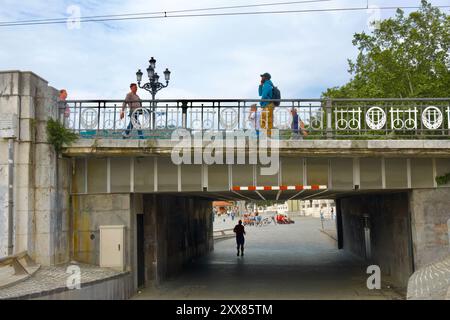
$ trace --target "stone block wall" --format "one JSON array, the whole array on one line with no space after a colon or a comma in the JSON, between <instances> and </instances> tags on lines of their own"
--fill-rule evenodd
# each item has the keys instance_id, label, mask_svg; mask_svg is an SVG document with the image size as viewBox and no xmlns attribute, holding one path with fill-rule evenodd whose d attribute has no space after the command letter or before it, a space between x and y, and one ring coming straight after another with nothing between
<instances>
[{"instance_id":1,"label":"stone block wall","mask_svg":"<svg viewBox=\"0 0 450 320\"><path fill-rule=\"evenodd\" d=\"M62 197L67 198L70 182L66 180L71 161L63 158L58 160L53 148L47 142L46 129L47 119L57 117L57 90L49 86L45 80L31 72L9 71L2 71L0 75L0 113L18 114L18 133L14 145L14 231L14 253L27 250L33 259L44 265L49 265L66 262L69 258L68 233L68 208L64 200L57 197L57 193ZM7 255L8 217L7 191L8 177L7 165L8 142L4 139L0 139L0 256Z\"/></svg>"}]
</instances>

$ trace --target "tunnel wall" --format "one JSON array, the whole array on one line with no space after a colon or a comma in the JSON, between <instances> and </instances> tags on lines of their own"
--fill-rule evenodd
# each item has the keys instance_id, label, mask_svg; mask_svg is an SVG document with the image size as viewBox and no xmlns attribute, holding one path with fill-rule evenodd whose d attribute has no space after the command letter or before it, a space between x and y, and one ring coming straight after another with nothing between
<instances>
[{"instance_id":1,"label":"tunnel wall","mask_svg":"<svg viewBox=\"0 0 450 320\"><path fill-rule=\"evenodd\" d=\"M365 251L364 228L363 214L370 215L372 260L368 264L375 264L380 266L382 274L389 277L392 282L400 288L406 288L408 280L413 272L412 259L412 250L410 244L411 233L410 231L408 193L398 193L396 194L374 195L365 195L348 197L340 200L340 209L342 213L343 225L343 239L344 250L347 250L360 257L365 259Z\"/></svg>"},{"instance_id":2,"label":"tunnel wall","mask_svg":"<svg viewBox=\"0 0 450 320\"><path fill-rule=\"evenodd\" d=\"M134 220L132 218L133 210L132 195L128 194L104 194L100 195L72 195L72 249L71 253L72 259L86 264L99 265L100 261L100 234L99 227L103 225L123 225L126 227L125 232L125 245L126 249L125 264L128 270L132 270L133 258L132 254L133 250Z\"/></svg>"},{"instance_id":3,"label":"tunnel wall","mask_svg":"<svg viewBox=\"0 0 450 320\"><path fill-rule=\"evenodd\" d=\"M450 253L450 188L442 188L433 190L423 189L411 190L410 197L413 230L412 231L414 250L414 260L416 269L423 268L428 264L437 262L447 257Z\"/></svg>"},{"instance_id":4,"label":"tunnel wall","mask_svg":"<svg viewBox=\"0 0 450 320\"><path fill-rule=\"evenodd\" d=\"M211 201L190 197L180 197L164 195L149 195L144 197L144 239L146 285L157 284L171 276L180 272L184 266L196 258L206 254L213 249L212 210Z\"/></svg>"}]
</instances>

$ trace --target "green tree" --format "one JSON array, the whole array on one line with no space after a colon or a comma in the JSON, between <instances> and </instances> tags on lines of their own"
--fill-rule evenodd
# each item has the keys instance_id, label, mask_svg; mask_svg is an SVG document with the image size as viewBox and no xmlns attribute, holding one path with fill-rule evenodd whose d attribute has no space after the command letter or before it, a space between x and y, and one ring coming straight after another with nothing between
<instances>
[{"instance_id":1,"label":"green tree","mask_svg":"<svg viewBox=\"0 0 450 320\"><path fill-rule=\"evenodd\" d=\"M395 17L381 21L371 34L359 33L354 34L353 44L359 51L356 61L349 60L349 72L352 76L351 80L343 86L331 88L323 93L323 97L338 98L413 98L450 97L450 16L430 4L426 0L422 0L421 8L405 17L404 11L398 8Z\"/></svg>"}]
</instances>

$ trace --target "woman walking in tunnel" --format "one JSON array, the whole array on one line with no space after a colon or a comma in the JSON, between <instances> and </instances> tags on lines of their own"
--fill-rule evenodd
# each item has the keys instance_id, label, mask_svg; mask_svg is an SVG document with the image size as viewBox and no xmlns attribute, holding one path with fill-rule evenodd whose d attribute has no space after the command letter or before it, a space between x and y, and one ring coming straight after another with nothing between
<instances>
[{"instance_id":1,"label":"woman walking in tunnel","mask_svg":"<svg viewBox=\"0 0 450 320\"><path fill-rule=\"evenodd\" d=\"M244 226L242 224L242 220L239 220L238 225L236 225L233 231L236 233L237 252L237 256L239 256L241 253L241 256L244 256L244 246L245 240L244 235L246 234Z\"/></svg>"}]
</instances>

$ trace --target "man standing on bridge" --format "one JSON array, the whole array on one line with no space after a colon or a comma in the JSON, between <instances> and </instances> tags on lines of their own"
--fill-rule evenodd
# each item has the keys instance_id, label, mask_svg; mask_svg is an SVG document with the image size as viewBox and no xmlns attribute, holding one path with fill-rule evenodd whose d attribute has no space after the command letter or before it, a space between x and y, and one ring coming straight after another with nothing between
<instances>
[{"instance_id":1,"label":"man standing on bridge","mask_svg":"<svg viewBox=\"0 0 450 320\"><path fill-rule=\"evenodd\" d=\"M266 130L267 137L271 137L271 131L273 127L273 115L274 105L272 102L262 101L260 104L262 108L261 117L261 129ZM261 75L261 80L258 91L260 96L262 100L269 100L273 98L273 90L274 86L271 80L271 76L268 72Z\"/></svg>"},{"instance_id":2,"label":"man standing on bridge","mask_svg":"<svg viewBox=\"0 0 450 320\"><path fill-rule=\"evenodd\" d=\"M138 117L138 113L137 109L141 108L140 98L137 94L137 84L133 83L129 85L131 91L127 94L124 103L123 101L122 109L120 115L120 119L124 119L125 111L126 107L128 106L130 110L129 113L130 118L130 122L126 130L122 134L124 139L128 137L130 133L134 126L132 117L138 124L139 122ZM142 130L138 130L138 134L140 139L144 139L143 135Z\"/></svg>"},{"instance_id":3,"label":"man standing on bridge","mask_svg":"<svg viewBox=\"0 0 450 320\"><path fill-rule=\"evenodd\" d=\"M237 253L237 255L238 257L241 251L241 256L244 256L244 246L245 240L244 235L246 234L244 226L242 224L242 220L239 220L238 225L236 225L233 231L236 233Z\"/></svg>"}]
</instances>

